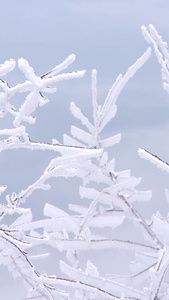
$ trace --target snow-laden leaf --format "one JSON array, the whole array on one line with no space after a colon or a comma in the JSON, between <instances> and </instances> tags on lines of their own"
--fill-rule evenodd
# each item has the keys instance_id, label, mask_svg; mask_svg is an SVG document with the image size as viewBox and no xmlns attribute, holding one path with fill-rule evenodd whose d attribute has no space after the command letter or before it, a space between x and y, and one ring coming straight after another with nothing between
<instances>
[{"instance_id":1,"label":"snow-laden leaf","mask_svg":"<svg viewBox=\"0 0 169 300\"><path fill-rule=\"evenodd\" d=\"M93 188L89 188L80 186L79 191L80 197L83 198L93 199L93 200L99 197L100 193L100 192Z\"/></svg>"},{"instance_id":2,"label":"snow-laden leaf","mask_svg":"<svg viewBox=\"0 0 169 300\"><path fill-rule=\"evenodd\" d=\"M87 275L96 277L100 275L99 274L96 266L89 260L88 259L86 268L85 272Z\"/></svg>"},{"instance_id":3,"label":"snow-laden leaf","mask_svg":"<svg viewBox=\"0 0 169 300\"><path fill-rule=\"evenodd\" d=\"M80 185L79 192L81 198L86 198L92 200L96 200L100 203L102 204L109 205L111 206L115 198L115 197L111 195L105 191L99 191L93 188L90 188L82 187ZM118 199L116 199L119 204L120 204Z\"/></svg>"},{"instance_id":4,"label":"snow-laden leaf","mask_svg":"<svg viewBox=\"0 0 169 300\"><path fill-rule=\"evenodd\" d=\"M88 119L82 112L75 104L74 102L71 102L70 109L73 115L81 121L83 125L85 125L91 134L94 135L94 127Z\"/></svg>"},{"instance_id":5,"label":"snow-laden leaf","mask_svg":"<svg viewBox=\"0 0 169 300\"><path fill-rule=\"evenodd\" d=\"M46 203L44 209L44 216L46 216L52 218L65 217L69 217L69 216L64 210L60 209L57 207L48 203Z\"/></svg>"},{"instance_id":6,"label":"snow-laden leaf","mask_svg":"<svg viewBox=\"0 0 169 300\"><path fill-rule=\"evenodd\" d=\"M112 211L113 212L105 212L104 214L100 214L92 216L92 218L88 218L90 219L86 221L86 225L89 227L94 227L101 228L112 227L110 228L114 229L122 224L125 218L125 216L120 214L119 216L117 215Z\"/></svg>"},{"instance_id":7,"label":"snow-laden leaf","mask_svg":"<svg viewBox=\"0 0 169 300\"><path fill-rule=\"evenodd\" d=\"M113 172L115 168L115 159L114 158L110 160L106 165L106 170L109 172Z\"/></svg>"},{"instance_id":8,"label":"snow-laden leaf","mask_svg":"<svg viewBox=\"0 0 169 300\"><path fill-rule=\"evenodd\" d=\"M154 215L153 218L153 222L152 227L154 232L163 244L169 245L169 234L168 236L169 229L169 225L168 221L160 218Z\"/></svg>"},{"instance_id":9,"label":"snow-laden leaf","mask_svg":"<svg viewBox=\"0 0 169 300\"><path fill-rule=\"evenodd\" d=\"M80 205L70 204L69 203L69 208L70 210L79 214L84 215L87 213L88 209L88 208L86 205L85 207Z\"/></svg>"},{"instance_id":10,"label":"snow-laden leaf","mask_svg":"<svg viewBox=\"0 0 169 300\"><path fill-rule=\"evenodd\" d=\"M60 144L58 140L54 138L52 140L52 145L59 145Z\"/></svg>"},{"instance_id":11,"label":"snow-laden leaf","mask_svg":"<svg viewBox=\"0 0 169 300\"><path fill-rule=\"evenodd\" d=\"M64 145L69 145L75 147L84 147L84 144L81 143L75 139L74 139L66 134L64 134L63 137L63 141Z\"/></svg>"},{"instance_id":12,"label":"snow-laden leaf","mask_svg":"<svg viewBox=\"0 0 169 300\"><path fill-rule=\"evenodd\" d=\"M148 201L151 199L152 195L152 191L136 191L136 190L130 195L129 195L128 199L130 203L131 203L135 201L145 201L143 202Z\"/></svg>"},{"instance_id":13,"label":"snow-laden leaf","mask_svg":"<svg viewBox=\"0 0 169 300\"><path fill-rule=\"evenodd\" d=\"M125 180L131 178L130 171L131 170L123 170L125 171L116 172L112 172L114 173L110 175L112 175L115 182L118 183L124 182Z\"/></svg>"},{"instance_id":14,"label":"snow-laden leaf","mask_svg":"<svg viewBox=\"0 0 169 300\"><path fill-rule=\"evenodd\" d=\"M30 261L35 260L44 259L49 257L51 255L48 253L43 253L41 254L33 255L29 255L29 258L32 260Z\"/></svg>"},{"instance_id":15,"label":"snow-laden leaf","mask_svg":"<svg viewBox=\"0 0 169 300\"><path fill-rule=\"evenodd\" d=\"M101 147L104 148L113 146L115 144L119 143L121 139L121 134L117 134L117 135L110 137L101 141Z\"/></svg>"},{"instance_id":16,"label":"snow-laden leaf","mask_svg":"<svg viewBox=\"0 0 169 300\"><path fill-rule=\"evenodd\" d=\"M91 147L95 147L97 145L97 141L95 137L87 132L75 126L71 126L71 133L73 137L77 138L85 143Z\"/></svg>"}]
</instances>

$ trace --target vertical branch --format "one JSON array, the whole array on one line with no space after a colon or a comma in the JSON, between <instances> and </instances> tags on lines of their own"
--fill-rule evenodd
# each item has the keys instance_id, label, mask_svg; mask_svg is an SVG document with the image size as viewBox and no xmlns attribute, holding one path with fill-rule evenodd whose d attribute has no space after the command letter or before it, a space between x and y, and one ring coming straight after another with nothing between
<instances>
[{"instance_id":1,"label":"vertical branch","mask_svg":"<svg viewBox=\"0 0 169 300\"><path fill-rule=\"evenodd\" d=\"M99 114L97 98L97 72L94 68L94 70L92 70L92 98L93 110L93 114L94 124L95 132L94 134L97 141L97 148L101 147L100 146L99 129L99 118L98 114Z\"/></svg>"}]
</instances>

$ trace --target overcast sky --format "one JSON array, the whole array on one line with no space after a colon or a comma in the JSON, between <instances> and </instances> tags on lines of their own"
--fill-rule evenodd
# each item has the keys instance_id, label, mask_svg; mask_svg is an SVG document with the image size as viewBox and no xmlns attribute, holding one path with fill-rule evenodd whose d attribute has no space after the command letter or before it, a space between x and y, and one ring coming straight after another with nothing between
<instances>
[{"instance_id":1,"label":"overcast sky","mask_svg":"<svg viewBox=\"0 0 169 300\"><path fill-rule=\"evenodd\" d=\"M16 59L23 57L27 59L38 75L45 73L72 53L76 53L76 62L68 69L72 71L86 69L86 74L84 78L58 84L58 92L51 97L51 101L45 107L39 108L36 114L37 120L35 125L26 126L32 140L51 142L53 137L62 141L63 132L69 133L70 125L75 122L69 112L69 103L73 100L91 117L91 69L96 68L98 72L98 100L102 103L115 79L119 73L125 73L130 65L134 63L144 52L148 46L141 33L141 25L153 24L169 44L169 0L163 0L75 0L60 1L55 0L1 0L0 17L0 63L10 58ZM169 186L169 177L154 166L138 157L137 153L138 147L143 147L169 161L168 151L169 147L168 137L169 133L169 96L162 88L160 68L153 52L149 60L127 85L118 100L118 111L115 118L107 127L106 136L121 132L122 140L120 144L110 151L110 156L116 156L116 171L131 168L132 175L144 178L139 189L153 189L153 200L145 208L145 204L139 206L140 210L147 217L158 209L163 213L168 209L164 195L164 188ZM8 193L14 191L18 192L34 182L41 174L55 154L32 152L28 157L29 151L9 151L0 153L1 170L0 175L0 185L8 184ZM67 197L70 193L77 198L77 190L72 188L72 182L68 184L66 193L62 180L57 183L53 183L53 189L49 194L35 193L30 200L31 205L38 196L37 204L42 211L45 201L57 204L55 198L62 198L58 205L62 208L67 206ZM23 80L23 76L16 70L9 77L9 84L15 84ZM0 120L0 129L13 126L9 117ZM24 99L22 96L13 100L21 104ZM11 296L4 294L3 300ZM58 187L63 187L63 191L58 191Z\"/></svg>"}]
</instances>

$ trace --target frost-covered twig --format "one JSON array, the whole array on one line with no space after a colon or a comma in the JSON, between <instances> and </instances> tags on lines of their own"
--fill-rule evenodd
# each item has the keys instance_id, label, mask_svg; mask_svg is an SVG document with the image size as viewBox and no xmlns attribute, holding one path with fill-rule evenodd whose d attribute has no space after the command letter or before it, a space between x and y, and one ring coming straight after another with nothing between
<instances>
[{"instance_id":1,"label":"frost-covered twig","mask_svg":"<svg viewBox=\"0 0 169 300\"><path fill-rule=\"evenodd\" d=\"M123 195L120 195L119 197L123 202L127 209L126 211L126 215L128 210L130 214L133 217L133 221L136 221L138 225L139 224L141 228L145 234L148 234L149 238L150 241L156 244L161 248L163 245L156 235L150 227L146 222L143 217L139 214L137 210L133 208L125 198Z\"/></svg>"},{"instance_id":2,"label":"frost-covered twig","mask_svg":"<svg viewBox=\"0 0 169 300\"><path fill-rule=\"evenodd\" d=\"M83 282L86 284L93 285L97 288L103 287L106 293L110 293L112 291L120 293L121 295L124 294L128 294L130 295L124 299L132 299L147 300L146 295L138 290L131 288L122 284L117 283L112 280L105 280L105 278L90 276L79 270L76 270L72 268L66 264L62 261L61 260L60 264L62 272L63 272L71 278L75 280ZM118 299L118 297L117 296L113 296L117 298L114 299Z\"/></svg>"},{"instance_id":3,"label":"frost-covered twig","mask_svg":"<svg viewBox=\"0 0 169 300\"><path fill-rule=\"evenodd\" d=\"M13 266L11 270L16 277L18 276L22 276L22 277L27 283L29 287L33 288L33 290L37 292L42 296L43 296L47 299L54 299L54 298L51 293L50 290L45 283L41 280L41 276L35 271L34 267L29 260L26 252L25 252L18 247L15 242L4 236L0 236L0 247L2 250L0 257L0 262L9 265L9 269L11 261ZM59 295L59 290L58 293Z\"/></svg>"},{"instance_id":4,"label":"frost-covered twig","mask_svg":"<svg viewBox=\"0 0 169 300\"><path fill-rule=\"evenodd\" d=\"M78 146L67 145L57 142L53 141L53 143L47 143L31 141L31 140L26 132L26 128L23 126L21 126L13 129L0 130L0 135L10 135L7 139L0 141L0 152L4 151L5 150L17 149L24 148L22 149L39 150L48 150L60 153L62 155L69 155L81 153L86 153L93 149L93 152L98 152L92 148L85 148L87 147L76 145Z\"/></svg>"},{"instance_id":5,"label":"frost-covered twig","mask_svg":"<svg viewBox=\"0 0 169 300\"><path fill-rule=\"evenodd\" d=\"M30 115L34 112L38 105L41 106L47 103L48 99L43 95L43 92L48 93L54 93L56 90L55 85L60 81L83 77L86 71L80 71L68 73L64 73L59 75L54 76L56 74L69 66L75 59L75 55L72 54L61 64L45 74L46 75L38 76L36 75L33 69L25 59L21 58L18 61L18 66L24 74L26 78L25 82L17 84L17 85L12 87L8 85L6 81L0 79L0 87L4 90L0 95L0 117L4 117L8 112L14 116L14 126L16 127L20 125L22 121L33 123L35 122L35 118ZM21 93L23 92L29 92L24 103L20 107L18 111L14 106L10 104L9 100L17 93ZM0 65L0 76L3 76L10 72L14 69L16 64L14 60L9 60L11 61L7 61L2 65Z\"/></svg>"},{"instance_id":6,"label":"frost-covered twig","mask_svg":"<svg viewBox=\"0 0 169 300\"><path fill-rule=\"evenodd\" d=\"M124 76L120 74L112 87L109 92L103 106L97 104L97 71L95 70L92 71L92 94L93 114L94 126L87 118L75 104L71 102L71 111L75 117L76 117L86 126L89 131L89 133L72 125L71 129L71 133L73 137L79 139L91 147L95 147L100 148L109 147L120 141L120 135L113 136L105 140L100 140L100 134L103 129L111 119L115 116L117 108L116 107L116 101L120 93L128 81L139 69L147 60L150 57L151 51L149 47L146 52L130 67ZM65 136L64 142L67 143L67 136Z\"/></svg>"},{"instance_id":7,"label":"frost-covered twig","mask_svg":"<svg viewBox=\"0 0 169 300\"><path fill-rule=\"evenodd\" d=\"M117 78L114 84L111 89L110 89L106 99L100 113L100 122L99 120L100 125L100 129L101 131L104 127L110 120L114 116L116 112L116 108L115 104L118 97L124 87L128 81L143 65L148 59L150 57L151 53L151 49L149 47L146 52L130 67L124 76L123 76L120 74Z\"/></svg>"},{"instance_id":8,"label":"frost-covered twig","mask_svg":"<svg viewBox=\"0 0 169 300\"><path fill-rule=\"evenodd\" d=\"M164 79L163 87L169 94L169 53L167 43L162 40L162 38L155 28L152 24L150 24L147 29L145 26L142 26L142 32L144 37L149 44L151 43L153 44L155 53L159 62L161 66L161 71L163 81Z\"/></svg>"},{"instance_id":9,"label":"frost-covered twig","mask_svg":"<svg viewBox=\"0 0 169 300\"><path fill-rule=\"evenodd\" d=\"M138 151L140 157L144 159L148 160L152 163L154 164L159 168L167 172L168 174L169 172L169 164L158 157L157 155L153 154L150 152L144 149L141 149L141 147Z\"/></svg>"},{"instance_id":10,"label":"frost-covered twig","mask_svg":"<svg viewBox=\"0 0 169 300\"><path fill-rule=\"evenodd\" d=\"M26 198L30 196L35 189L41 189L46 190L50 188L50 184L46 184L46 181L53 177L73 177L77 176L82 178L86 176L89 172L90 164L90 158L100 156L102 152L100 149L86 149L72 148L72 149L74 153L69 155L65 155L65 157L59 157L55 159L51 160L50 164L49 165L46 169L43 174L36 182L31 185L26 188L28 189L23 190L19 193L14 195L14 197L13 201L17 202L19 206L20 202L25 202ZM83 171L79 169L83 164L84 166ZM88 163L89 160L89 165Z\"/></svg>"}]
</instances>

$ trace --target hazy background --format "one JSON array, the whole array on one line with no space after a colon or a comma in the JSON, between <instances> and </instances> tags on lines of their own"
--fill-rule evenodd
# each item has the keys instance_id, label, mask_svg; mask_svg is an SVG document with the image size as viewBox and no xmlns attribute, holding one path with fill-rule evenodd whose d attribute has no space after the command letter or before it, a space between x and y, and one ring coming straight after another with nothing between
<instances>
[{"instance_id":1,"label":"hazy background","mask_svg":"<svg viewBox=\"0 0 169 300\"><path fill-rule=\"evenodd\" d=\"M167 42L169 42L169 4L168 0L159 1L155 0L101 0L69 0L65 1L51 0L0 0L0 64L10 58L16 59L23 57L27 59L39 76L61 62L71 53L76 53L76 61L67 71L86 69L85 78L68 81L58 84L58 92L48 97L52 100L45 106L37 109L35 114L37 118L35 125L28 125L27 129L32 140L48 142L55 138L61 141L63 133L69 133L71 124L78 124L69 111L69 102L74 101L91 119L91 70L96 67L98 74L98 100L102 104L118 73L125 73L130 65L134 63L144 52L148 46L141 34L141 25L153 24ZM118 111L114 120L109 123L104 133L104 137L122 132L122 142L109 151L110 157L116 157L116 171L131 169L132 175L144 178L139 189L153 189L153 197L150 203L137 205L140 211L146 218L150 218L151 214L158 210L165 216L168 211L168 205L165 199L164 188L169 186L168 175L159 170L154 166L138 157L137 152L139 147L143 147L159 156L164 160L169 161L168 151L169 147L169 95L163 90L160 69L153 51L151 57L129 82L118 99ZM0 153L0 185L8 185L7 193L18 192L37 180L50 161L57 154L48 152L35 152L24 150L8 151ZM50 202L66 210L69 202L79 202L77 181L69 180L65 189L65 182L61 180L52 180L52 190L46 192L36 191L27 202L27 207L34 206L35 219L42 215L45 202ZM13 281L4 267L0 273L0 286L2 299L21 299L23 294L20 285L20 281ZM15 70L7 79L11 85L21 82L25 79L19 70ZM12 119L8 116L0 120L0 129L12 127ZM24 101L24 94L13 99L14 105L19 106ZM16 297L11 296L10 291L16 290ZM10 285L10 290L6 288L6 284ZM4 202L5 194L1 198Z\"/></svg>"}]
</instances>

